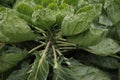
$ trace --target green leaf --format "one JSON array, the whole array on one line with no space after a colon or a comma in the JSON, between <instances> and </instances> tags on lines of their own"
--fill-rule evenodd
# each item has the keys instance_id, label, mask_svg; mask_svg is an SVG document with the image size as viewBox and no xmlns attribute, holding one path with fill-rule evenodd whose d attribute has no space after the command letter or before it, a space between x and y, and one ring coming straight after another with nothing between
<instances>
[{"instance_id":1,"label":"green leaf","mask_svg":"<svg viewBox=\"0 0 120 80\"><path fill-rule=\"evenodd\" d=\"M13 6L13 4L17 1L15 0L0 0L0 4L5 5Z\"/></svg>"},{"instance_id":2,"label":"green leaf","mask_svg":"<svg viewBox=\"0 0 120 80\"><path fill-rule=\"evenodd\" d=\"M114 40L110 38L106 38L104 39L98 44L94 46L90 46L90 47L84 49L87 50L89 52L94 54L106 56L115 54L120 51L120 47L118 43Z\"/></svg>"},{"instance_id":3,"label":"green leaf","mask_svg":"<svg viewBox=\"0 0 120 80\"><path fill-rule=\"evenodd\" d=\"M88 0L88 2L93 4L94 3L104 3L106 1L104 0Z\"/></svg>"},{"instance_id":4,"label":"green leaf","mask_svg":"<svg viewBox=\"0 0 120 80\"><path fill-rule=\"evenodd\" d=\"M70 5L77 6L79 1L80 0L63 0L63 2L69 4Z\"/></svg>"},{"instance_id":5,"label":"green leaf","mask_svg":"<svg viewBox=\"0 0 120 80\"><path fill-rule=\"evenodd\" d=\"M72 74L76 75L76 77L77 79L75 80L111 80L109 76L104 72L96 68L82 65L83 66L76 66L72 68L72 72L73 71L75 72Z\"/></svg>"},{"instance_id":6,"label":"green leaf","mask_svg":"<svg viewBox=\"0 0 120 80\"><path fill-rule=\"evenodd\" d=\"M33 0L17 0L17 1L14 6L14 9L19 12L16 14L21 18L28 22L28 24L33 24L31 20L32 15L37 5L35 4Z\"/></svg>"},{"instance_id":7,"label":"green leaf","mask_svg":"<svg viewBox=\"0 0 120 80\"><path fill-rule=\"evenodd\" d=\"M49 29L54 26L54 25L56 21L56 16L52 10L46 8L46 9L37 10L33 13L32 20L35 25L40 28L44 30Z\"/></svg>"},{"instance_id":8,"label":"green leaf","mask_svg":"<svg viewBox=\"0 0 120 80\"><path fill-rule=\"evenodd\" d=\"M120 65L119 61L116 59L111 57L101 56L88 54L87 57L87 61L93 64L103 68L110 69L118 69Z\"/></svg>"},{"instance_id":9,"label":"green leaf","mask_svg":"<svg viewBox=\"0 0 120 80\"><path fill-rule=\"evenodd\" d=\"M94 26L96 25L91 25L90 29L87 31L78 35L74 36L72 36L68 37L68 41L72 43L76 44L80 46L91 46L97 44L105 37L106 33L108 30L108 29L101 28L99 27Z\"/></svg>"},{"instance_id":10,"label":"green leaf","mask_svg":"<svg viewBox=\"0 0 120 80\"><path fill-rule=\"evenodd\" d=\"M27 67L24 67L20 69L13 72L12 73L6 80L26 80L27 78L27 72L29 68L29 66L25 66Z\"/></svg>"},{"instance_id":11,"label":"green leaf","mask_svg":"<svg viewBox=\"0 0 120 80\"><path fill-rule=\"evenodd\" d=\"M115 1L107 0L105 3L104 7L110 19L112 20L113 24L115 24L119 22L120 20L119 16L120 12L119 5L114 2Z\"/></svg>"},{"instance_id":12,"label":"green leaf","mask_svg":"<svg viewBox=\"0 0 120 80\"><path fill-rule=\"evenodd\" d=\"M93 22L94 19L98 18L101 13L102 5L100 4L92 4L88 6L84 6L84 7L79 9L77 12L77 14L69 15L66 16L63 20L61 28L62 34L64 36L71 36L79 34L87 30L92 22Z\"/></svg>"},{"instance_id":13,"label":"green leaf","mask_svg":"<svg viewBox=\"0 0 120 80\"><path fill-rule=\"evenodd\" d=\"M114 33L114 37L115 35L117 39L120 40L120 23L117 23L115 26L116 31Z\"/></svg>"},{"instance_id":14,"label":"green leaf","mask_svg":"<svg viewBox=\"0 0 120 80\"><path fill-rule=\"evenodd\" d=\"M46 7L51 3L55 3L56 0L34 0L36 4L43 5L41 6Z\"/></svg>"},{"instance_id":15,"label":"green leaf","mask_svg":"<svg viewBox=\"0 0 120 80\"><path fill-rule=\"evenodd\" d=\"M57 10L59 9L59 5L58 7L57 3L51 3L46 7L48 8L52 10L58 11Z\"/></svg>"},{"instance_id":16,"label":"green leaf","mask_svg":"<svg viewBox=\"0 0 120 80\"><path fill-rule=\"evenodd\" d=\"M47 80L47 78L49 71L49 65L47 60L45 59L47 58L46 55L42 55L40 58L40 55L36 55L36 58L33 65L32 66L32 67L30 71L30 75L29 75L27 80Z\"/></svg>"},{"instance_id":17,"label":"green leaf","mask_svg":"<svg viewBox=\"0 0 120 80\"><path fill-rule=\"evenodd\" d=\"M26 57L28 53L26 50L21 51L23 50L19 51L20 52L3 52L2 56L1 54L0 57L0 73L4 72L8 70L17 65L17 63L18 63Z\"/></svg>"},{"instance_id":18,"label":"green leaf","mask_svg":"<svg viewBox=\"0 0 120 80\"><path fill-rule=\"evenodd\" d=\"M63 20L66 15L69 15L74 13L74 8L71 6L67 4L64 3L60 5L59 8L61 10L56 11L56 19L57 17L56 23L59 25L61 25Z\"/></svg>"},{"instance_id":19,"label":"green leaf","mask_svg":"<svg viewBox=\"0 0 120 80\"><path fill-rule=\"evenodd\" d=\"M112 26L113 24L111 20L105 15L101 15L99 18L99 23L107 26Z\"/></svg>"},{"instance_id":20,"label":"green leaf","mask_svg":"<svg viewBox=\"0 0 120 80\"><path fill-rule=\"evenodd\" d=\"M53 80L76 80L72 73L72 71L68 68L63 67L61 64L58 64L54 66L54 73Z\"/></svg>"},{"instance_id":21,"label":"green leaf","mask_svg":"<svg viewBox=\"0 0 120 80\"><path fill-rule=\"evenodd\" d=\"M113 0L118 4L120 4L120 0Z\"/></svg>"},{"instance_id":22,"label":"green leaf","mask_svg":"<svg viewBox=\"0 0 120 80\"><path fill-rule=\"evenodd\" d=\"M17 0L16 4L14 6L15 9L19 12L23 14L31 17L33 12L34 12L35 4L33 0Z\"/></svg>"},{"instance_id":23,"label":"green leaf","mask_svg":"<svg viewBox=\"0 0 120 80\"><path fill-rule=\"evenodd\" d=\"M9 9L5 9L1 11L0 12L0 17L1 15L0 19L1 17L0 22L0 40L1 42L10 43L15 43L25 41L31 40L35 40L37 37L37 35L33 33L29 26L27 24L24 20L15 15L16 12Z\"/></svg>"}]
</instances>

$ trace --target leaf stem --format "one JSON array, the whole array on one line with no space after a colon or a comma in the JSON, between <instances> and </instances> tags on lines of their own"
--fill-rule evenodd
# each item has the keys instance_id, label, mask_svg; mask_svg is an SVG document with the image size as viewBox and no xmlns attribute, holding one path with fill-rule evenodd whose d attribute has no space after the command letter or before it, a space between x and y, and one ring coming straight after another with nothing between
<instances>
[{"instance_id":1,"label":"leaf stem","mask_svg":"<svg viewBox=\"0 0 120 80\"><path fill-rule=\"evenodd\" d=\"M46 45L45 44L46 43L41 44L35 47L28 52L29 54L42 47Z\"/></svg>"},{"instance_id":2,"label":"leaf stem","mask_svg":"<svg viewBox=\"0 0 120 80\"><path fill-rule=\"evenodd\" d=\"M75 47L74 47L62 47L58 49L64 50L69 49L67 50L76 49Z\"/></svg>"},{"instance_id":3,"label":"leaf stem","mask_svg":"<svg viewBox=\"0 0 120 80\"><path fill-rule=\"evenodd\" d=\"M110 55L110 57L114 57L115 58L120 59L120 56L114 55Z\"/></svg>"},{"instance_id":4,"label":"leaf stem","mask_svg":"<svg viewBox=\"0 0 120 80\"><path fill-rule=\"evenodd\" d=\"M55 69L57 66L57 57L55 47L53 44L52 46L54 58L55 67L54 65Z\"/></svg>"},{"instance_id":5,"label":"leaf stem","mask_svg":"<svg viewBox=\"0 0 120 80\"><path fill-rule=\"evenodd\" d=\"M69 42L57 41L57 43L59 43L71 46L76 46L76 44L70 43Z\"/></svg>"},{"instance_id":6,"label":"leaf stem","mask_svg":"<svg viewBox=\"0 0 120 80\"><path fill-rule=\"evenodd\" d=\"M34 27L35 29L39 31L39 33L47 33L45 31L37 27Z\"/></svg>"},{"instance_id":7,"label":"leaf stem","mask_svg":"<svg viewBox=\"0 0 120 80\"><path fill-rule=\"evenodd\" d=\"M50 40L47 44L46 48L43 50L43 56L45 56L45 52L46 54L51 43L51 42Z\"/></svg>"}]
</instances>

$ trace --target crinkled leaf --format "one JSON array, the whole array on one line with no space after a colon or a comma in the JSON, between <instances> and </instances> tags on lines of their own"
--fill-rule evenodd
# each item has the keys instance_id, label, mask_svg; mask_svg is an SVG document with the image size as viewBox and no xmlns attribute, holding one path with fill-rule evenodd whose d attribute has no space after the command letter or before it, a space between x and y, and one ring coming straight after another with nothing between
<instances>
[{"instance_id":1,"label":"crinkled leaf","mask_svg":"<svg viewBox=\"0 0 120 80\"><path fill-rule=\"evenodd\" d=\"M52 10L58 11L57 10L59 9L59 5L58 7L57 3L51 3L46 7L48 8Z\"/></svg>"},{"instance_id":2,"label":"crinkled leaf","mask_svg":"<svg viewBox=\"0 0 120 80\"><path fill-rule=\"evenodd\" d=\"M120 20L119 16L120 12L119 5L114 2L115 1L107 0L105 3L104 7L108 15L112 21L114 25L115 24L118 23Z\"/></svg>"},{"instance_id":3,"label":"crinkled leaf","mask_svg":"<svg viewBox=\"0 0 120 80\"><path fill-rule=\"evenodd\" d=\"M53 80L76 80L76 79L73 75L71 70L60 65L60 64L56 64L58 65L54 67L54 73Z\"/></svg>"},{"instance_id":4,"label":"crinkled leaf","mask_svg":"<svg viewBox=\"0 0 120 80\"><path fill-rule=\"evenodd\" d=\"M102 5L100 4L92 4L88 6L83 6L85 7L81 8L78 10L76 16L75 14L71 15L67 15L63 20L61 28L62 34L62 35L67 36L71 36L79 34L83 32L88 29L92 21L98 17L99 17L99 16L101 13Z\"/></svg>"},{"instance_id":5,"label":"crinkled leaf","mask_svg":"<svg viewBox=\"0 0 120 80\"><path fill-rule=\"evenodd\" d=\"M47 78L49 71L49 65L47 60L46 59L46 55L42 55L40 58L40 55L36 55L36 58L33 65L32 66L31 71L30 69L30 73L27 79L28 80L47 80Z\"/></svg>"},{"instance_id":6,"label":"crinkled leaf","mask_svg":"<svg viewBox=\"0 0 120 80\"><path fill-rule=\"evenodd\" d=\"M27 78L27 72L29 68L29 66L25 66L27 67L24 67L20 69L13 72L12 73L6 80L26 80Z\"/></svg>"},{"instance_id":7,"label":"crinkled leaf","mask_svg":"<svg viewBox=\"0 0 120 80\"><path fill-rule=\"evenodd\" d=\"M31 20L32 15L37 5L36 6L33 0L17 0L17 1L14 6L14 9L20 13L16 14L21 18L27 21L29 25L30 24L33 24Z\"/></svg>"},{"instance_id":8,"label":"crinkled leaf","mask_svg":"<svg viewBox=\"0 0 120 80\"><path fill-rule=\"evenodd\" d=\"M41 6L46 7L51 3L55 2L57 0L34 0L36 4L43 5Z\"/></svg>"},{"instance_id":9,"label":"crinkled leaf","mask_svg":"<svg viewBox=\"0 0 120 80\"><path fill-rule=\"evenodd\" d=\"M1 15L0 19L1 17L0 22L0 41L2 42L9 43L13 43L25 41L30 40L35 40L37 37L37 35L35 35L25 21L14 14L15 12L11 10L7 9L5 10L0 11L0 17Z\"/></svg>"},{"instance_id":10,"label":"crinkled leaf","mask_svg":"<svg viewBox=\"0 0 120 80\"><path fill-rule=\"evenodd\" d=\"M83 66L76 66L73 68L72 69L74 73L72 74L76 75L76 77L77 79L75 80L111 80L109 76L104 72L96 68L91 67L82 65Z\"/></svg>"},{"instance_id":11,"label":"crinkled leaf","mask_svg":"<svg viewBox=\"0 0 120 80\"><path fill-rule=\"evenodd\" d=\"M1 54L0 57L0 73L4 72L8 70L17 65L17 63L18 63L26 57L28 53L27 52L26 50L21 51L23 50L20 51L16 53L14 52L3 52L2 56Z\"/></svg>"},{"instance_id":12,"label":"crinkled leaf","mask_svg":"<svg viewBox=\"0 0 120 80\"><path fill-rule=\"evenodd\" d=\"M86 66L78 62L78 61L74 59L70 60L70 58L67 63L68 63L69 68L71 69L72 73L76 78L75 80L111 80L109 75L106 73L96 68L88 66ZM74 60L74 65L73 63Z\"/></svg>"},{"instance_id":13,"label":"crinkled leaf","mask_svg":"<svg viewBox=\"0 0 120 80\"><path fill-rule=\"evenodd\" d=\"M40 9L42 10L37 10L33 13L32 20L35 25L40 28L44 30L49 29L54 26L54 25L56 21L56 16L53 11L52 11L48 9Z\"/></svg>"},{"instance_id":14,"label":"crinkled leaf","mask_svg":"<svg viewBox=\"0 0 120 80\"><path fill-rule=\"evenodd\" d=\"M56 11L56 19L57 17L56 23L59 25L61 25L63 20L66 15L69 15L74 13L74 8L71 6L67 4L64 3L59 6L60 10Z\"/></svg>"},{"instance_id":15,"label":"crinkled leaf","mask_svg":"<svg viewBox=\"0 0 120 80\"><path fill-rule=\"evenodd\" d=\"M104 3L106 1L104 0L88 0L89 3Z\"/></svg>"},{"instance_id":16,"label":"crinkled leaf","mask_svg":"<svg viewBox=\"0 0 120 80\"><path fill-rule=\"evenodd\" d=\"M114 40L110 38L106 38L104 39L98 44L94 46L91 46L85 49L86 50L91 53L99 55L107 56L110 55L115 54L120 51L120 47L118 43Z\"/></svg>"},{"instance_id":17,"label":"crinkled leaf","mask_svg":"<svg viewBox=\"0 0 120 80\"><path fill-rule=\"evenodd\" d=\"M118 69L120 65L119 61L116 59L111 57L101 56L88 54L86 57L87 57L87 61L93 64L103 68L110 69Z\"/></svg>"},{"instance_id":18,"label":"crinkled leaf","mask_svg":"<svg viewBox=\"0 0 120 80\"><path fill-rule=\"evenodd\" d=\"M16 4L14 6L15 9L19 12L23 14L31 17L33 12L34 12L35 4L33 0L17 0Z\"/></svg>"},{"instance_id":19,"label":"crinkled leaf","mask_svg":"<svg viewBox=\"0 0 120 80\"><path fill-rule=\"evenodd\" d=\"M78 5L78 1L80 0L63 0L63 2L69 4L70 5L77 6Z\"/></svg>"},{"instance_id":20,"label":"crinkled leaf","mask_svg":"<svg viewBox=\"0 0 120 80\"><path fill-rule=\"evenodd\" d=\"M112 26L113 24L111 20L105 15L101 15L99 18L99 23L107 26Z\"/></svg>"},{"instance_id":21,"label":"crinkled leaf","mask_svg":"<svg viewBox=\"0 0 120 80\"><path fill-rule=\"evenodd\" d=\"M68 41L78 45L81 46L89 46L94 45L98 43L105 37L106 33L108 30L103 28L97 27L96 27L93 25L92 25L89 30L90 31L87 31L78 35L74 36L72 36L68 37Z\"/></svg>"}]
</instances>

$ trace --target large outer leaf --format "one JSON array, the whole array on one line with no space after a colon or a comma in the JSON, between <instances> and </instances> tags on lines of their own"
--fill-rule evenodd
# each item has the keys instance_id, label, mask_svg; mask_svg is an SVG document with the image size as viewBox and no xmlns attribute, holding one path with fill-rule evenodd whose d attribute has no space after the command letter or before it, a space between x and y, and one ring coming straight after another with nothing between
<instances>
[{"instance_id":1,"label":"large outer leaf","mask_svg":"<svg viewBox=\"0 0 120 80\"><path fill-rule=\"evenodd\" d=\"M25 49L24 51L20 51L16 53L15 52L11 53L13 52L9 53L6 52L4 53L0 56L0 73L7 71L7 70L12 68L12 67L16 66L16 64L20 62L22 60L27 56L27 52Z\"/></svg>"},{"instance_id":2,"label":"large outer leaf","mask_svg":"<svg viewBox=\"0 0 120 80\"><path fill-rule=\"evenodd\" d=\"M56 21L56 16L53 11L50 10L46 8L46 9L37 10L33 13L32 20L35 25L40 28L45 30L48 29L49 29L54 26L54 25Z\"/></svg>"},{"instance_id":3,"label":"large outer leaf","mask_svg":"<svg viewBox=\"0 0 120 80\"><path fill-rule=\"evenodd\" d=\"M27 72L29 68L29 66L25 67L21 69L17 70L13 72L12 73L6 80L26 80L27 78Z\"/></svg>"},{"instance_id":4,"label":"large outer leaf","mask_svg":"<svg viewBox=\"0 0 120 80\"><path fill-rule=\"evenodd\" d=\"M89 30L90 31L87 31L83 33L79 34L81 35L72 36L68 37L68 41L69 41L80 46L89 46L94 45L98 43L105 37L106 33L108 30L103 28L92 26L91 26Z\"/></svg>"},{"instance_id":5,"label":"large outer leaf","mask_svg":"<svg viewBox=\"0 0 120 80\"><path fill-rule=\"evenodd\" d=\"M105 5L104 6L107 13L111 20L112 20L113 24L115 24L119 22L120 20L119 16L120 12L119 5L117 4L112 0L106 0Z\"/></svg>"},{"instance_id":6,"label":"large outer leaf","mask_svg":"<svg viewBox=\"0 0 120 80\"><path fill-rule=\"evenodd\" d=\"M54 68L54 73L53 80L76 80L74 76L73 75L71 70L62 66L58 64L57 67Z\"/></svg>"},{"instance_id":7,"label":"large outer leaf","mask_svg":"<svg viewBox=\"0 0 120 80\"><path fill-rule=\"evenodd\" d=\"M72 69L74 72L74 76L75 74L77 79L75 80L111 80L109 76L105 73L96 68L91 67L87 66L83 66L85 65L81 66L73 67Z\"/></svg>"},{"instance_id":8,"label":"large outer leaf","mask_svg":"<svg viewBox=\"0 0 120 80\"><path fill-rule=\"evenodd\" d=\"M120 47L118 43L112 39L108 38L103 39L99 44L98 44L94 46L91 46L84 50L86 50L90 52L98 55L102 55L105 56L115 54L120 51Z\"/></svg>"},{"instance_id":9,"label":"large outer leaf","mask_svg":"<svg viewBox=\"0 0 120 80\"><path fill-rule=\"evenodd\" d=\"M67 15L63 20L61 28L62 34L64 36L71 36L79 34L83 32L88 29L92 21L98 17L99 17L99 16L101 13L102 5L100 4L92 4L88 6L86 6L84 7L79 9L77 12L79 14L75 15Z\"/></svg>"},{"instance_id":10,"label":"large outer leaf","mask_svg":"<svg viewBox=\"0 0 120 80\"><path fill-rule=\"evenodd\" d=\"M21 19L17 16L16 16L14 11L8 9L4 9L0 8L2 9L0 12L1 19L0 20L0 41L2 42L9 43L13 43L25 41L30 40L35 40L37 37L32 31L25 21L22 19Z\"/></svg>"},{"instance_id":11,"label":"large outer leaf","mask_svg":"<svg viewBox=\"0 0 120 80\"><path fill-rule=\"evenodd\" d=\"M70 58L67 63L69 64L67 65L71 68L72 74L77 78L74 80L111 80L109 75L102 71L96 68L88 66L86 66L73 59L70 60Z\"/></svg>"},{"instance_id":12,"label":"large outer leaf","mask_svg":"<svg viewBox=\"0 0 120 80\"><path fill-rule=\"evenodd\" d=\"M101 56L90 54L89 54L85 57L87 57L87 61L93 64L103 68L110 69L118 69L120 65L119 61L116 59L111 57Z\"/></svg>"},{"instance_id":13,"label":"large outer leaf","mask_svg":"<svg viewBox=\"0 0 120 80\"><path fill-rule=\"evenodd\" d=\"M49 65L47 60L46 59L46 55L42 55L40 58L40 55L36 55L36 58L33 65L32 66L31 71L30 69L30 74L27 80L47 80L47 78L49 71Z\"/></svg>"}]
</instances>

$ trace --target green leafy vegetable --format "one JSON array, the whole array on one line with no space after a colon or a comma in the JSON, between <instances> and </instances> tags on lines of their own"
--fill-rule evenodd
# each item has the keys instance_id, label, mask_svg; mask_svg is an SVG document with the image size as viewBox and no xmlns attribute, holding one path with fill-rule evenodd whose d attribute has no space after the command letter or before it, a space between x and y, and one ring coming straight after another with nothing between
<instances>
[{"instance_id":1,"label":"green leafy vegetable","mask_svg":"<svg viewBox=\"0 0 120 80\"><path fill-rule=\"evenodd\" d=\"M7 43L13 43L25 41L30 40L35 40L37 37L37 35L35 35L25 21L14 14L12 13L16 13L14 11L7 9L5 10L0 11L0 17L1 15L0 24L0 41Z\"/></svg>"},{"instance_id":2,"label":"green leafy vegetable","mask_svg":"<svg viewBox=\"0 0 120 80\"><path fill-rule=\"evenodd\" d=\"M16 52L8 52L10 53L6 52L3 52L1 56L0 54L0 73L4 72L8 70L17 65L17 63L18 63L22 60L27 56L28 52L25 50L22 51L21 49L20 51L15 53Z\"/></svg>"},{"instance_id":3,"label":"green leafy vegetable","mask_svg":"<svg viewBox=\"0 0 120 80\"><path fill-rule=\"evenodd\" d=\"M33 13L32 20L35 25L40 28L44 30L49 29L53 26L54 26L54 25L56 21L56 16L52 14L54 14L55 13L48 9L41 9L43 10L38 10Z\"/></svg>"},{"instance_id":4,"label":"green leafy vegetable","mask_svg":"<svg viewBox=\"0 0 120 80\"><path fill-rule=\"evenodd\" d=\"M101 15L99 19L99 23L107 26L112 26L113 24L111 20L106 16L105 15Z\"/></svg>"},{"instance_id":5,"label":"green leafy vegetable","mask_svg":"<svg viewBox=\"0 0 120 80\"><path fill-rule=\"evenodd\" d=\"M114 1L110 0L107 0L104 6L107 13L111 20L112 20L113 24L115 24L119 22L120 20L120 18L118 17L120 13L119 5L117 5Z\"/></svg>"},{"instance_id":6,"label":"green leafy vegetable","mask_svg":"<svg viewBox=\"0 0 120 80\"><path fill-rule=\"evenodd\" d=\"M76 67L72 69L74 71L74 75L75 73L77 78L76 80L111 80L109 76L105 73L96 68L91 67L87 66L80 66Z\"/></svg>"},{"instance_id":7,"label":"green leafy vegetable","mask_svg":"<svg viewBox=\"0 0 120 80\"><path fill-rule=\"evenodd\" d=\"M79 14L68 15L65 17L62 23L61 29L62 33L62 35L67 36L71 36L79 34L85 31L89 28L90 25L93 21L95 19L101 14L101 10L102 6L101 4L98 4L94 5L86 6L82 8L80 8L80 9L77 13ZM97 14L96 12L97 10Z\"/></svg>"},{"instance_id":8,"label":"green leafy vegetable","mask_svg":"<svg viewBox=\"0 0 120 80\"><path fill-rule=\"evenodd\" d=\"M105 37L106 33L108 30L103 28L97 27L94 26L96 25L92 25L89 30L90 31L87 31L78 35L70 37L68 37L68 41L69 41L76 44L80 46L89 46L94 45L98 43Z\"/></svg>"},{"instance_id":9,"label":"green leafy vegetable","mask_svg":"<svg viewBox=\"0 0 120 80\"><path fill-rule=\"evenodd\" d=\"M29 75L27 80L46 80L49 72L49 66L46 55L48 48L50 44L49 42L45 49L46 50L42 51L42 56L38 55L40 54L36 55L35 63L34 61L34 63L30 71L30 75Z\"/></svg>"},{"instance_id":10,"label":"green leafy vegetable","mask_svg":"<svg viewBox=\"0 0 120 80\"><path fill-rule=\"evenodd\" d=\"M119 61L117 59L110 57L106 56L108 57L104 56L106 57L95 55L89 55L91 54L87 55L87 58L88 62L89 62L103 68L112 69L118 69L120 65Z\"/></svg>"},{"instance_id":11,"label":"green leafy vegetable","mask_svg":"<svg viewBox=\"0 0 120 80\"><path fill-rule=\"evenodd\" d=\"M118 43L112 39L108 38L103 39L99 44L98 44L94 46L91 46L85 49L86 50L90 52L95 54L100 55L106 56L115 54L120 51L120 47Z\"/></svg>"},{"instance_id":12,"label":"green leafy vegetable","mask_svg":"<svg viewBox=\"0 0 120 80\"><path fill-rule=\"evenodd\" d=\"M26 80L27 78L27 72L29 68L29 66L25 67L22 68L22 69L14 71L7 79L8 80Z\"/></svg>"},{"instance_id":13,"label":"green leafy vegetable","mask_svg":"<svg viewBox=\"0 0 120 80\"><path fill-rule=\"evenodd\" d=\"M120 70L120 17L119 19L120 11L119 0L0 0L0 80L119 80Z\"/></svg>"}]
</instances>

